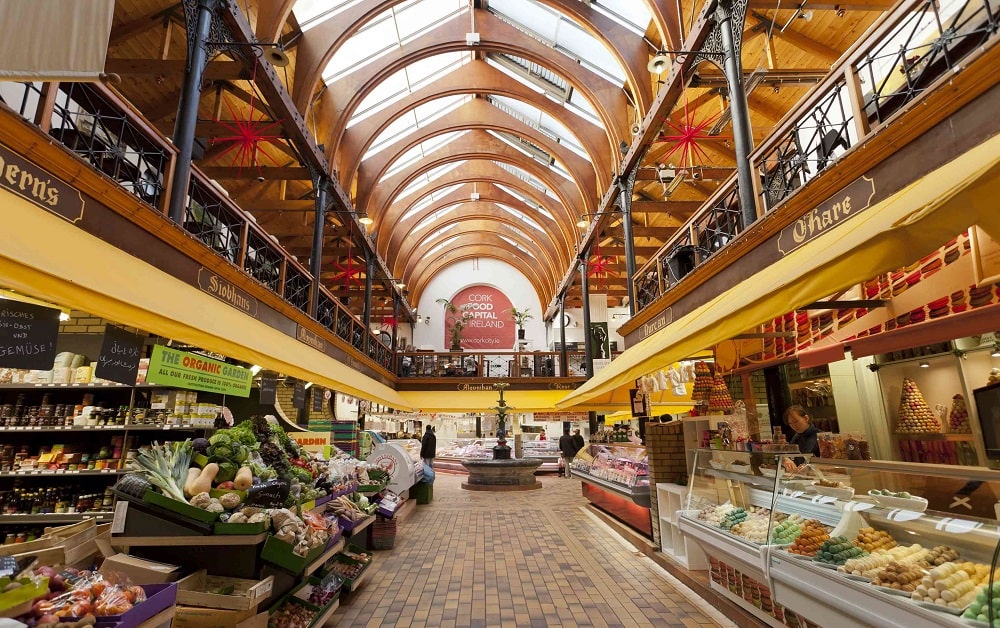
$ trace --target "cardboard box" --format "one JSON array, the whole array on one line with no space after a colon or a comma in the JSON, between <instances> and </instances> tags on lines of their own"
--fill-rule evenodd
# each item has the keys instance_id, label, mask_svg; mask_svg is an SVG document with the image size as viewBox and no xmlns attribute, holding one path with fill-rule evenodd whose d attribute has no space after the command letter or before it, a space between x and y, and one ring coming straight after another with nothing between
<instances>
[{"instance_id":1,"label":"cardboard box","mask_svg":"<svg viewBox=\"0 0 1000 628\"><path fill-rule=\"evenodd\" d=\"M136 584L158 584L172 582L178 579L181 574L181 567L136 557L123 553L118 553L110 556L106 556L99 571L105 572L110 571L116 571L124 573Z\"/></svg>"},{"instance_id":2,"label":"cardboard box","mask_svg":"<svg viewBox=\"0 0 1000 628\"><path fill-rule=\"evenodd\" d=\"M271 594L274 577L269 576L260 581L207 575L206 570L200 570L178 581L178 604L214 609L239 610L253 610ZM208 591L218 590L227 586L233 586L233 592L228 594L212 593Z\"/></svg>"},{"instance_id":3,"label":"cardboard box","mask_svg":"<svg viewBox=\"0 0 1000 628\"><path fill-rule=\"evenodd\" d=\"M256 609L240 610L224 610L183 606L177 605L172 628L266 628L268 621L268 612L257 613Z\"/></svg>"}]
</instances>

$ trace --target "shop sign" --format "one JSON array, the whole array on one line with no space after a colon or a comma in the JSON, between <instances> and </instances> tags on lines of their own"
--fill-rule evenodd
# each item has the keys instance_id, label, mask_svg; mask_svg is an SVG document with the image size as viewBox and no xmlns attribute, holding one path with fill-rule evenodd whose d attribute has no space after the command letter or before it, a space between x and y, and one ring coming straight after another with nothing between
<instances>
[{"instance_id":1,"label":"shop sign","mask_svg":"<svg viewBox=\"0 0 1000 628\"><path fill-rule=\"evenodd\" d=\"M323 432L307 431L305 432L289 432L288 436L294 440L302 448L308 451L322 453L331 443L331 436L329 432Z\"/></svg>"},{"instance_id":2,"label":"shop sign","mask_svg":"<svg viewBox=\"0 0 1000 628\"><path fill-rule=\"evenodd\" d=\"M778 238L778 251L786 255L804 244L836 227L869 207L875 194L875 180L866 176L861 176L781 231Z\"/></svg>"},{"instance_id":3,"label":"shop sign","mask_svg":"<svg viewBox=\"0 0 1000 628\"><path fill-rule=\"evenodd\" d=\"M106 325L104 336L95 371L95 375L101 378L127 385L135 385L139 362L141 358L145 337L141 335L134 334L112 325Z\"/></svg>"},{"instance_id":4,"label":"shop sign","mask_svg":"<svg viewBox=\"0 0 1000 628\"><path fill-rule=\"evenodd\" d=\"M260 379L260 384L259 401L260 405L275 405L276 399L277 378L275 377L262 376Z\"/></svg>"},{"instance_id":5,"label":"shop sign","mask_svg":"<svg viewBox=\"0 0 1000 628\"><path fill-rule=\"evenodd\" d=\"M251 486L247 491L247 495L243 505L264 508L280 508L284 506L290 491L290 484L284 480L270 480L257 485Z\"/></svg>"},{"instance_id":6,"label":"shop sign","mask_svg":"<svg viewBox=\"0 0 1000 628\"><path fill-rule=\"evenodd\" d=\"M52 369L56 354L56 340L58 335L60 310L3 298L0 302L0 367L45 370Z\"/></svg>"},{"instance_id":7,"label":"shop sign","mask_svg":"<svg viewBox=\"0 0 1000 628\"><path fill-rule=\"evenodd\" d=\"M461 312L466 312L468 319L461 335L461 346L466 349L506 349L515 347L516 327L510 315L512 304L509 298L494 286L476 285L464 288L450 300ZM450 346L451 341L449 331L448 319L462 314L453 315L445 313L445 318L443 346Z\"/></svg>"},{"instance_id":8,"label":"shop sign","mask_svg":"<svg viewBox=\"0 0 1000 628\"><path fill-rule=\"evenodd\" d=\"M625 343L628 348L638 342L665 328L672 323L672 309L667 307L655 317L632 332L625 337Z\"/></svg>"},{"instance_id":9,"label":"shop sign","mask_svg":"<svg viewBox=\"0 0 1000 628\"><path fill-rule=\"evenodd\" d=\"M294 384L292 399L292 406L297 409L301 409L305 408L305 382L297 379Z\"/></svg>"},{"instance_id":10,"label":"shop sign","mask_svg":"<svg viewBox=\"0 0 1000 628\"><path fill-rule=\"evenodd\" d=\"M324 400L324 396L327 391L314 385L312 388L312 411L318 413L323 412Z\"/></svg>"},{"instance_id":11,"label":"shop sign","mask_svg":"<svg viewBox=\"0 0 1000 628\"><path fill-rule=\"evenodd\" d=\"M315 333L311 331L299 324L297 328L296 338L301 342L319 351L324 352L326 351L326 342Z\"/></svg>"},{"instance_id":12,"label":"shop sign","mask_svg":"<svg viewBox=\"0 0 1000 628\"><path fill-rule=\"evenodd\" d=\"M576 422L587 421L588 417L586 413L572 412L533 412L533 420L539 422Z\"/></svg>"},{"instance_id":13,"label":"shop sign","mask_svg":"<svg viewBox=\"0 0 1000 628\"><path fill-rule=\"evenodd\" d=\"M194 354L173 349L160 345L154 345L146 378L147 382L186 389L206 391L243 397L249 397L252 379L251 370Z\"/></svg>"},{"instance_id":14,"label":"shop sign","mask_svg":"<svg viewBox=\"0 0 1000 628\"><path fill-rule=\"evenodd\" d=\"M12 152L6 147L0 144L0 187L18 196L39 207L73 223L82 220L85 206L82 194L72 186Z\"/></svg>"},{"instance_id":15,"label":"shop sign","mask_svg":"<svg viewBox=\"0 0 1000 628\"><path fill-rule=\"evenodd\" d=\"M257 316L258 303L256 299L231 283L221 278L215 273L208 269L201 267L198 272L197 281L199 288L203 291L253 317Z\"/></svg>"},{"instance_id":16,"label":"shop sign","mask_svg":"<svg viewBox=\"0 0 1000 628\"><path fill-rule=\"evenodd\" d=\"M644 393L641 389L634 388L629 390L631 409L631 414L633 418L650 416L651 410L649 396Z\"/></svg>"}]
</instances>

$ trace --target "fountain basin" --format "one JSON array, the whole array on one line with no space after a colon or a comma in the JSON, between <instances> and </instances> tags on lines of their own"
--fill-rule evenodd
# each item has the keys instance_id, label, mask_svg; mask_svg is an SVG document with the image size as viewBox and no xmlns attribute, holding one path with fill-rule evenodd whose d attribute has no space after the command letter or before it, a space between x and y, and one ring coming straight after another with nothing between
<instances>
[{"instance_id":1,"label":"fountain basin","mask_svg":"<svg viewBox=\"0 0 1000 628\"><path fill-rule=\"evenodd\" d=\"M469 472L468 481L462 484L462 488L466 490L491 491L516 491L533 490L542 488L542 484L536 480L534 473L541 464L542 460L534 459L512 459L508 460L465 460L461 463Z\"/></svg>"}]
</instances>

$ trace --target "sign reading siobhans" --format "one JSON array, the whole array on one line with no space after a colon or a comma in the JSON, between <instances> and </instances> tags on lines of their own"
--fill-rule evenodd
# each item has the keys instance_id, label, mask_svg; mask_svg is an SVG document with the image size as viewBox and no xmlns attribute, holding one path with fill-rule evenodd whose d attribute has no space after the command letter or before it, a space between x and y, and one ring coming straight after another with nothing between
<instances>
[{"instance_id":1,"label":"sign reading siobhans","mask_svg":"<svg viewBox=\"0 0 1000 628\"><path fill-rule=\"evenodd\" d=\"M461 346L466 349L513 349L517 329L510 316L511 302L505 294L496 288L483 285L467 286L450 300L460 310L468 311L470 317L462 333ZM443 346L450 346L450 337L446 326Z\"/></svg>"},{"instance_id":2,"label":"sign reading siobhans","mask_svg":"<svg viewBox=\"0 0 1000 628\"><path fill-rule=\"evenodd\" d=\"M186 389L220 393L243 397L249 397L252 379L251 370L194 354L180 351L160 345L154 345L146 378L146 382L174 386Z\"/></svg>"}]
</instances>

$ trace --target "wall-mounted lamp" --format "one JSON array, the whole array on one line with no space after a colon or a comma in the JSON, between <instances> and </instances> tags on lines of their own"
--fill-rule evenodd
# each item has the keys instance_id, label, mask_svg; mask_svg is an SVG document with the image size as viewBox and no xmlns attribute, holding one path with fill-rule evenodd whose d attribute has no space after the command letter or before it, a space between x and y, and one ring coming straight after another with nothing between
<instances>
[{"instance_id":1,"label":"wall-mounted lamp","mask_svg":"<svg viewBox=\"0 0 1000 628\"><path fill-rule=\"evenodd\" d=\"M618 209L616 208L611 211L607 212L587 213L581 214L580 219L577 223L577 227L583 229L588 227L590 222L589 217L595 216L599 216L612 213Z\"/></svg>"},{"instance_id":2,"label":"wall-mounted lamp","mask_svg":"<svg viewBox=\"0 0 1000 628\"><path fill-rule=\"evenodd\" d=\"M670 197L684 180L687 174L685 170L676 168L673 164L665 164L656 163L656 172L657 180L663 185L664 197Z\"/></svg>"},{"instance_id":3,"label":"wall-mounted lamp","mask_svg":"<svg viewBox=\"0 0 1000 628\"><path fill-rule=\"evenodd\" d=\"M328 210L326 214L356 214L359 223L363 225L368 226L374 223L374 220L368 216L366 212L358 212L350 210Z\"/></svg>"},{"instance_id":4,"label":"wall-mounted lamp","mask_svg":"<svg viewBox=\"0 0 1000 628\"><path fill-rule=\"evenodd\" d=\"M429 325L431 319L429 318L431 317L425 317L424 320L424 324Z\"/></svg>"},{"instance_id":5,"label":"wall-mounted lamp","mask_svg":"<svg viewBox=\"0 0 1000 628\"><path fill-rule=\"evenodd\" d=\"M647 65L648 71L659 75L663 73L663 71L667 69L671 62L671 60L666 51L659 50L650 60Z\"/></svg>"},{"instance_id":6,"label":"wall-mounted lamp","mask_svg":"<svg viewBox=\"0 0 1000 628\"><path fill-rule=\"evenodd\" d=\"M930 367L930 363L929 362L925 360L920 362L919 365L920 368L928 368Z\"/></svg>"}]
</instances>

